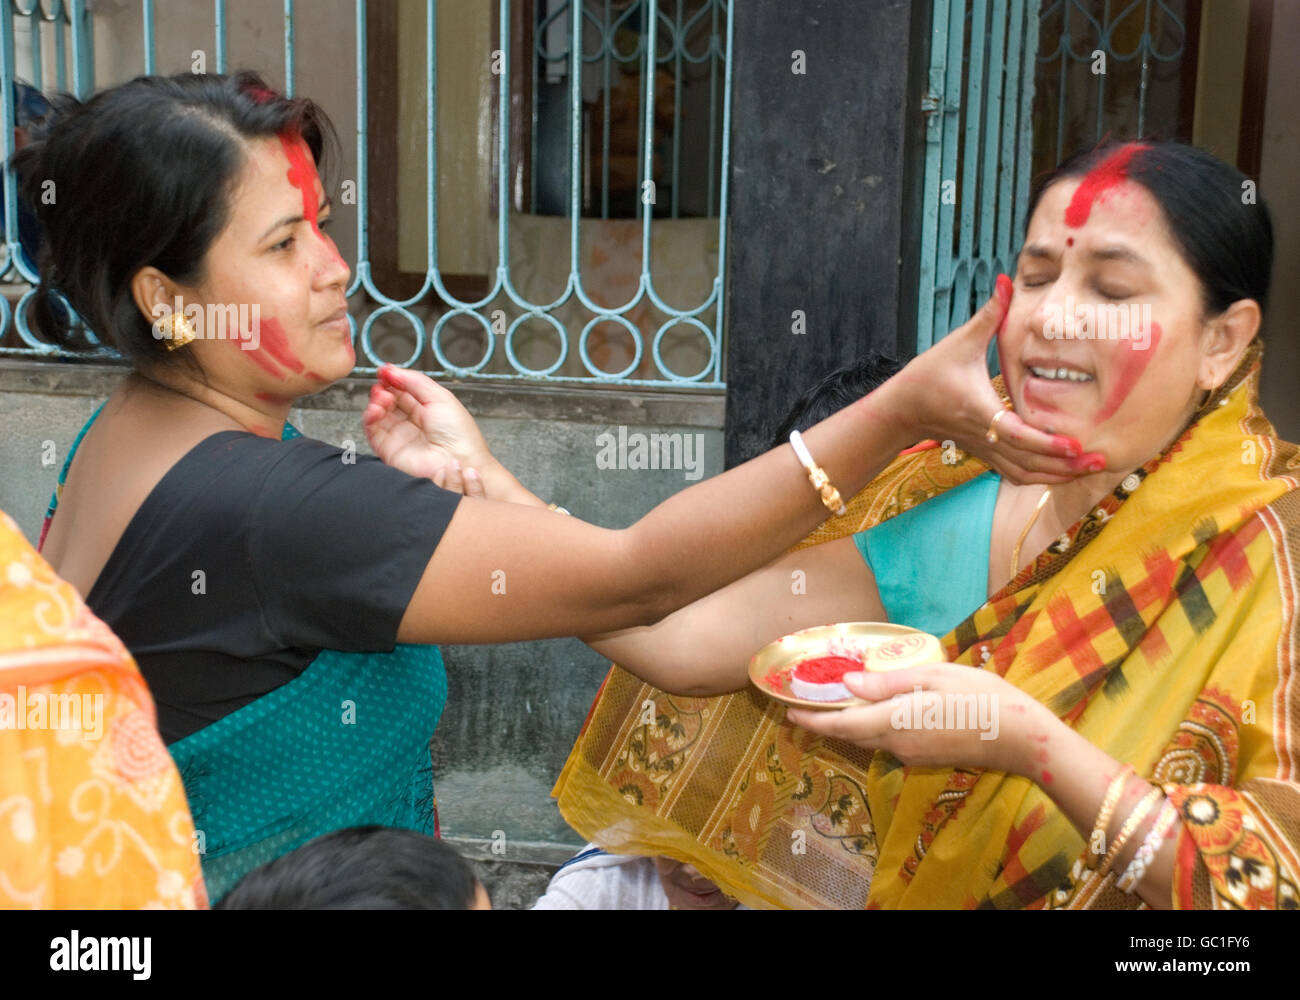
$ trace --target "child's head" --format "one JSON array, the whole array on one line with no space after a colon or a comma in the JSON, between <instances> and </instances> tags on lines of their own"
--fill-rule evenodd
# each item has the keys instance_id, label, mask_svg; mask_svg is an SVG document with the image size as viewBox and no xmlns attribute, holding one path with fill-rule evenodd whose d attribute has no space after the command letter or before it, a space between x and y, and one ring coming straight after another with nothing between
<instances>
[{"instance_id":1,"label":"child's head","mask_svg":"<svg viewBox=\"0 0 1300 1000\"><path fill-rule=\"evenodd\" d=\"M339 830L316 838L293 851L250 872L216 904L215 909L389 909L430 910L491 909L487 894L467 861L441 840L404 829L369 826Z\"/></svg>"},{"instance_id":2,"label":"child's head","mask_svg":"<svg viewBox=\"0 0 1300 1000\"><path fill-rule=\"evenodd\" d=\"M693 866L667 857L659 856L653 859L662 886L672 908L679 910L720 910L733 909L738 905L737 901L725 895L717 885L708 879Z\"/></svg>"},{"instance_id":3,"label":"child's head","mask_svg":"<svg viewBox=\"0 0 1300 1000\"><path fill-rule=\"evenodd\" d=\"M785 444L793 430L804 431L869 393L900 371L903 365L893 358L872 352L853 364L836 369L808 388L793 405L773 436L772 448Z\"/></svg>"}]
</instances>

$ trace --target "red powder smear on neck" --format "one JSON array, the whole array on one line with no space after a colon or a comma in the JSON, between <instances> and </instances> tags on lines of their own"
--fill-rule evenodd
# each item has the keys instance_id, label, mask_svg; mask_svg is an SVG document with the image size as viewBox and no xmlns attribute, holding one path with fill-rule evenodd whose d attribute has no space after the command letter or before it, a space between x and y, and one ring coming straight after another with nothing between
<instances>
[{"instance_id":1,"label":"red powder smear on neck","mask_svg":"<svg viewBox=\"0 0 1300 1000\"><path fill-rule=\"evenodd\" d=\"M800 680L810 683L828 683L839 682L846 672L859 671L863 669L863 661L841 656L825 656L802 661L795 667L793 672Z\"/></svg>"},{"instance_id":2,"label":"red powder smear on neck","mask_svg":"<svg viewBox=\"0 0 1300 1000\"><path fill-rule=\"evenodd\" d=\"M1128 352L1118 372L1115 384L1102 410L1095 419L1099 422L1104 421L1114 414L1131 393L1158 347L1162 334L1160 324L1152 322L1149 343L1145 350L1138 350L1133 347L1133 341L1128 341Z\"/></svg>"},{"instance_id":3,"label":"red powder smear on neck","mask_svg":"<svg viewBox=\"0 0 1300 1000\"><path fill-rule=\"evenodd\" d=\"M254 398L276 405L287 405L293 402L292 398L268 393L256 393Z\"/></svg>"},{"instance_id":4,"label":"red powder smear on neck","mask_svg":"<svg viewBox=\"0 0 1300 1000\"><path fill-rule=\"evenodd\" d=\"M1150 148L1144 144L1131 143L1122 147L1091 170L1084 178L1076 190L1066 211L1065 222L1070 228L1078 228L1085 224L1096 201L1127 179L1127 168L1132 158L1137 152Z\"/></svg>"}]
</instances>

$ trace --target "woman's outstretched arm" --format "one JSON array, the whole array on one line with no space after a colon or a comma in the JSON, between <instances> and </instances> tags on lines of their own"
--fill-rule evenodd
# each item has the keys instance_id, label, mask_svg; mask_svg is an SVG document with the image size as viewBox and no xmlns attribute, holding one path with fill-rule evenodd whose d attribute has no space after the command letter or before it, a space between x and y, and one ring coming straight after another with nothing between
<instances>
[{"instance_id":1,"label":"woman's outstretched arm","mask_svg":"<svg viewBox=\"0 0 1300 1000\"><path fill-rule=\"evenodd\" d=\"M524 505L464 497L431 559L399 628L399 642L493 642L594 633L653 624L679 608L769 563L823 521L828 513L791 448L780 448L669 498L627 529L611 530ZM905 424L889 413L890 394L881 392L860 401L818 425L805 436L810 450L843 494L852 495L913 439Z\"/></svg>"},{"instance_id":2,"label":"woman's outstretched arm","mask_svg":"<svg viewBox=\"0 0 1300 1000\"><path fill-rule=\"evenodd\" d=\"M765 645L795 630L834 622L887 620L873 576L850 537L789 553L749 575L674 612L654 625L582 638L591 647L662 690L684 695L710 695L738 689L746 685L749 660Z\"/></svg>"},{"instance_id":3,"label":"woman's outstretched arm","mask_svg":"<svg viewBox=\"0 0 1300 1000\"><path fill-rule=\"evenodd\" d=\"M827 512L791 447L781 447L669 498L629 528L618 531L599 528L534 507L465 497L450 523L402 619L399 642L492 642L595 633L653 624L679 608L771 562L825 519ZM845 498L857 492L901 450L923 436L953 440L958 446L980 450L1001 472L1019 480L1066 482L1089 456L1078 456L1078 443L1034 430L1009 412L1000 425L1001 441L990 446L982 439L990 417L1002 406L983 369L986 348L1006 312L1010 290L1001 290L972 320L914 361L884 386L812 428L804 437L813 456Z\"/></svg>"}]
</instances>

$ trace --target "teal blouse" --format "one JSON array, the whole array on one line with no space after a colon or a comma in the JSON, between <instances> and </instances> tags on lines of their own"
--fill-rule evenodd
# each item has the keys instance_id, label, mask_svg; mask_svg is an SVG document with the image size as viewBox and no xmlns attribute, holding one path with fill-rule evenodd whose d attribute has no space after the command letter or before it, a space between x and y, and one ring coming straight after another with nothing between
<instances>
[{"instance_id":1,"label":"teal blouse","mask_svg":"<svg viewBox=\"0 0 1300 1000\"><path fill-rule=\"evenodd\" d=\"M996 473L988 472L852 537L874 577L889 621L942 637L986 602L991 528L1000 479Z\"/></svg>"}]
</instances>

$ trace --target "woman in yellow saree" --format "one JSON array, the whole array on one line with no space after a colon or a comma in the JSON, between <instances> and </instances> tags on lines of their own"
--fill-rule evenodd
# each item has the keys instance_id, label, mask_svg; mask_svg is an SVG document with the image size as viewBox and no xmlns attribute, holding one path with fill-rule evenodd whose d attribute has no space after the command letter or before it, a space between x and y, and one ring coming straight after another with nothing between
<instances>
[{"instance_id":1,"label":"woman in yellow saree","mask_svg":"<svg viewBox=\"0 0 1300 1000\"><path fill-rule=\"evenodd\" d=\"M902 455L852 501L848 514L822 527L782 560L648 628L588 640L659 688L616 668L607 679L556 788L560 810L584 837L613 852L669 855L691 863L741 902L760 907L1084 908L1296 908L1300 900L1300 682L1296 678L1300 581L1300 453L1277 436L1257 404L1261 348L1256 338L1271 265L1271 229L1263 206L1242 200L1241 175L1202 152L1163 143L1100 148L1049 177L1035 200L999 352L1003 374L994 384L1030 425L1076 436L1113 470L1058 488L1000 486L993 515L948 501L987 472L984 463L943 446ZM941 641L950 664L845 679L871 705L834 712L788 711L751 689L715 697L676 697L737 689L749 654L784 633L826 621L907 618L908 588L874 557L865 581L848 535L918 515L932 502L946 514L890 536L911 546L913 599L943 606L955 536L988 552L978 607L949 601ZM997 738L970 723L932 727L900 713L899 696L920 703L950 696L992 707ZM1096 321L1100 307L1118 302L1140 310L1125 339Z\"/></svg>"},{"instance_id":2,"label":"woman in yellow saree","mask_svg":"<svg viewBox=\"0 0 1300 1000\"><path fill-rule=\"evenodd\" d=\"M134 662L124 645L34 550L8 516L0 512L0 909L66 909L205 908L207 899L199 865L199 849L180 777L156 729L154 704Z\"/></svg>"},{"instance_id":3,"label":"woman in yellow saree","mask_svg":"<svg viewBox=\"0 0 1300 1000\"><path fill-rule=\"evenodd\" d=\"M690 864L749 907L1296 907L1300 877L1300 683L1296 680L1300 546L1300 453L1276 435L1258 407L1259 333L1273 258L1269 213L1241 173L1197 149L1167 142L1102 146L1047 176L1031 203L1010 306L998 337L997 393L1028 427L1077 439L1086 453L1073 480L1002 479L949 441L904 451L847 508L781 559L651 625L585 639L620 665L609 674L555 789L562 814L584 838L611 852L668 856ZM868 705L833 712L788 711L748 685L747 662L760 647L802 627L857 620L894 621L938 634L948 662L875 675L847 674L844 683ZM984 343L958 330L938 346L966 378L984 378ZM882 413L894 412L925 377L916 361L870 395ZM997 409L988 416L987 440L1016 440L1022 427ZM467 449L461 466L492 460Z\"/></svg>"}]
</instances>

